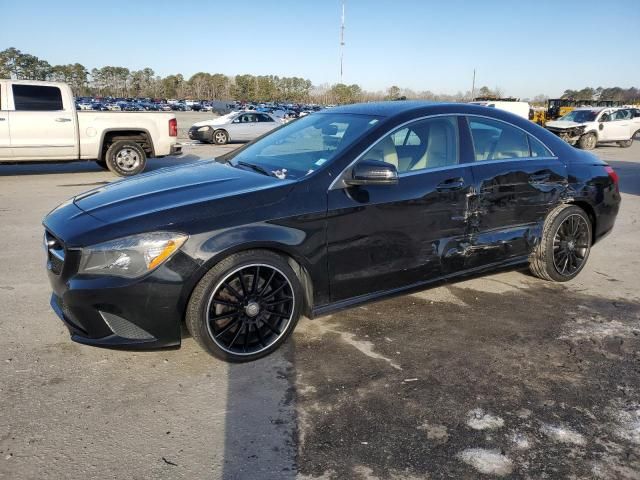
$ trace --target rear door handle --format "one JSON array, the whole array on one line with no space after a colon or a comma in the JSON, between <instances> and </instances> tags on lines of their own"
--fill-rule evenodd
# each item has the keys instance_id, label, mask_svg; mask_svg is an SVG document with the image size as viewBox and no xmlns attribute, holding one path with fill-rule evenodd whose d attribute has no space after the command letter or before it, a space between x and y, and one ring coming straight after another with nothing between
<instances>
[{"instance_id":1,"label":"rear door handle","mask_svg":"<svg viewBox=\"0 0 640 480\"><path fill-rule=\"evenodd\" d=\"M7 119L0 117L0 121L4 121Z\"/></svg>"},{"instance_id":2,"label":"rear door handle","mask_svg":"<svg viewBox=\"0 0 640 480\"><path fill-rule=\"evenodd\" d=\"M56 122L71 122L71 119L69 118L60 117L55 119Z\"/></svg>"},{"instance_id":3,"label":"rear door handle","mask_svg":"<svg viewBox=\"0 0 640 480\"><path fill-rule=\"evenodd\" d=\"M436 190L442 192L459 190L465 185L464 178L460 177L450 178L442 182L436 186Z\"/></svg>"}]
</instances>

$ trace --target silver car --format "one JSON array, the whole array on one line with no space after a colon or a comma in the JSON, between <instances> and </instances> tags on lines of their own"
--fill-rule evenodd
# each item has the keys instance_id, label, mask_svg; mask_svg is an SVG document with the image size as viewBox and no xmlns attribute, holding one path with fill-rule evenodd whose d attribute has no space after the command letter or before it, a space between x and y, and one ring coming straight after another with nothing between
<instances>
[{"instance_id":1,"label":"silver car","mask_svg":"<svg viewBox=\"0 0 640 480\"><path fill-rule=\"evenodd\" d=\"M188 133L189 138L193 140L198 140L207 143L214 143L220 145L235 141L250 141L282 125L282 120L268 113L251 111L252 112L245 111L241 112L235 112L213 119L195 123L190 129Z\"/></svg>"}]
</instances>

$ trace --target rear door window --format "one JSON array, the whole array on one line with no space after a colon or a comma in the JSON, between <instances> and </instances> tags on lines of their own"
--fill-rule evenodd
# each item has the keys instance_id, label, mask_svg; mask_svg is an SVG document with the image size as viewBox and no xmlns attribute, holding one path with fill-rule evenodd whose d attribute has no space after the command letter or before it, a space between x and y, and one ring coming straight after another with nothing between
<instances>
[{"instance_id":1,"label":"rear door window","mask_svg":"<svg viewBox=\"0 0 640 480\"><path fill-rule=\"evenodd\" d=\"M475 160L480 161L503 160L510 159L525 158L530 156L529 143L527 137L529 136L523 131L506 123L484 118L469 117L468 122L473 140Z\"/></svg>"},{"instance_id":2,"label":"rear door window","mask_svg":"<svg viewBox=\"0 0 640 480\"><path fill-rule=\"evenodd\" d=\"M61 92L59 87L34 85L27 85L13 84L12 88L15 110L18 111L58 111L63 110L63 105Z\"/></svg>"}]
</instances>

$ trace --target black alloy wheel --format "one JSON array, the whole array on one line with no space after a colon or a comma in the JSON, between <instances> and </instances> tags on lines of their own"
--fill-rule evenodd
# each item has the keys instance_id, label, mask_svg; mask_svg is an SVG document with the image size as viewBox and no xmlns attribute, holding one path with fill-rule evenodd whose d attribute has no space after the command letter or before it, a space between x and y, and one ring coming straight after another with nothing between
<instances>
[{"instance_id":1,"label":"black alloy wheel","mask_svg":"<svg viewBox=\"0 0 640 480\"><path fill-rule=\"evenodd\" d=\"M286 333L294 315L295 295L291 283L285 274L274 266L263 264L252 264L242 266L226 275L213 290L206 311L208 332L211 339L220 349L233 356L257 355L266 350L275 343Z\"/></svg>"},{"instance_id":2,"label":"black alloy wheel","mask_svg":"<svg viewBox=\"0 0 640 480\"><path fill-rule=\"evenodd\" d=\"M590 246L590 229L583 215L573 214L565 218L556 231L553 242L553 261L556 271L561 275L569 277L573 277L576 273L580 271L588 255Z\"/></svg>"}]
</instances>

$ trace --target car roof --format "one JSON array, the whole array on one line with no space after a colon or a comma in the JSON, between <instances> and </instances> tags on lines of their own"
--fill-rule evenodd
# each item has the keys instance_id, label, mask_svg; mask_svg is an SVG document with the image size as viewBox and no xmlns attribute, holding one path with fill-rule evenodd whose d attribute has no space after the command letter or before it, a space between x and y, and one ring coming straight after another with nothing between
<instances>
[{"instance_id":1,"label":"car roof","mask_svg":"<svg viewBox=\"0 0 640 480\"><path fill-rule=\"evenodd\" d=\"M363 103L340 106L318 112L330 114L339 113L371 115L385 117L391 117L409 113L422 114L454 113L471 114L486 114L489 108L495 113L497 109L475 104L460 102L435 102L415 100L402 100L400 101L391 101Z\"/></svg>"}]
</instances>

